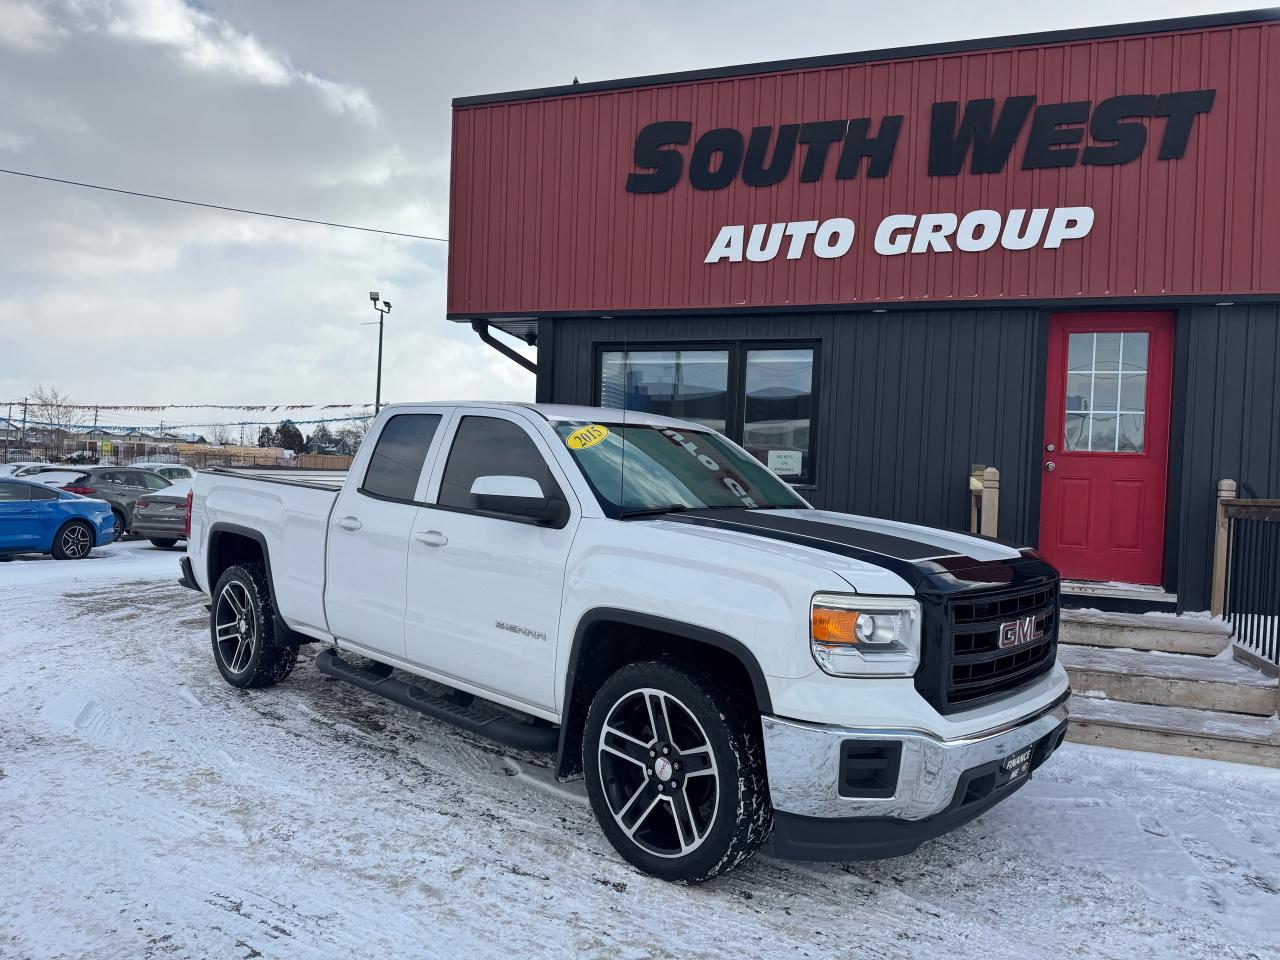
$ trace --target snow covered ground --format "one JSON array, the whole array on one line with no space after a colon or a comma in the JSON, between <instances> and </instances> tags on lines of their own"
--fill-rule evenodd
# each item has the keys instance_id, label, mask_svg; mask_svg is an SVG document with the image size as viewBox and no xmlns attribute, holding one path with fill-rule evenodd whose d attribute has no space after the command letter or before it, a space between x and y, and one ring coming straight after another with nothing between
<instances>
[{"instance_id":1,"label":"snow covered ground","mask_svg":"<svg viewBox=\"0 0 1280 960\"><path fill-rule=\"evenodd\" d=\"M307 652L292 677L276 689L247 693L225 686L212 665L202 598L176 584L178 555L140 541L100 549L90 561L59 563L46 559L0 563L0 958L128 958L389 957L791 958L1280 957L1280 772L1256 768L1068 745L1019 793L974 823L904 858L872 864L790 864L762 855L734 874L698 889L670 886L637 874L611 853L578 789L551 784L542 759L513 753L320 676Z\"/></svg>"}]
</instances>

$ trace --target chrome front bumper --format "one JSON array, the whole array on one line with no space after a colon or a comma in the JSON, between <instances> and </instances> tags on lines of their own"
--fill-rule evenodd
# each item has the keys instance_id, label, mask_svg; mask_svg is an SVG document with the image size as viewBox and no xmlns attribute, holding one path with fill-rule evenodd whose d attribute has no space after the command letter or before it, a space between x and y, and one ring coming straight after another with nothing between
<instances>
[{"instance_id":1,"label":"chrome front bumper","mask_svg":"<svg viewBox=\"0 0 1280 960\"><path fill-rule=\"evenodd\" d=\"M1003 759L1039 742L1067 721L1067 692L1049 706L1015 722L966 737L949 740L918 730L828 726L766 716L762 718L770 793L775 810L808 817L838 818L885 817L916 821L935 815L951 806L963 773L976 767ZM895 791L891 797L852 797L839 794L842 744L847 740L902 742L901 760Z\"/></svg>"}]
</instances>

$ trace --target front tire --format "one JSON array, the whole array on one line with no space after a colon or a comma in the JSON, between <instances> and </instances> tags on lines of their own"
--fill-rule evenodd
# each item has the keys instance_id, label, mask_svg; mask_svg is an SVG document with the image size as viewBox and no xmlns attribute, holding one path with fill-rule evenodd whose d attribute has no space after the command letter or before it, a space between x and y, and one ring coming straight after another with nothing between
<instances>
[{"instance_id":1,"label":"front tire","mask_svg":"<svg viewBox=\"0 0 1280 960\"><path fill-rule=\"evenodd\" d=\"M177 538L149 538L151 543L156 547L162 549L172 549L177 543Z\"/></svg>"},{"instance_id":2,"label":"front tire","mask_svg":"<svg viewBox=\"0 0 1280 960\"><path fill-rule=\"evenodd\" d=\"M222 676L229 684L241 688L254 688L272 686L287 677L297 662L297 647L276 643L274 611L264 565L260 563L247 563L229 567L220 577L214 590L210 619L210 632L215 661Z\"/></svg>"},{"instance_id":3,"label":"front tire","mask_svg":"<svg viewBox=\"0 0 1280 960\"><path fill-rule=\"evenodd\" d=\"M113 510L114 540L113 542L117 542L123 539L127 531L127 526L125 518L123 514L117 510Z\"/></svg>"},{"instance_id":4,"label":"front tire","mask_svg":"<svg viewBox=\"0 0 1280 960\"><path fill-rule=\"evenodd\" d=\"M55 535L50 553L56 560L72 560L85 558L95 545L96 535L92 527L83 521L68 521Z\"/></svg>"},{"instance_id":5,"label":"front tire","mask_svg":"<svg viewBox=\"0 0 1280 960\"><path fill-rule=\"evenodd\" d=\"M772 830L772 819L758 713L752 700L720 686L710 676L682 664L645 662L624 666L605 681L593 699L584 731L583 766L589 798L602 830L619 854L636 868L659 878L687 884L706 881L741 864L756 852Z\"/></svg>"}]
</instances>

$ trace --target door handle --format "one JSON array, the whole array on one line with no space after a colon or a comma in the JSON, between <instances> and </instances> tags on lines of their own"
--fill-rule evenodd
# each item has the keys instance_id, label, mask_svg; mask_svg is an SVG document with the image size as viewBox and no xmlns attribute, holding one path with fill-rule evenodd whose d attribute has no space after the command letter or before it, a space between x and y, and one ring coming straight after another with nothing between
<instances>
[{"instance_id":1,"label":"door handle","mask_svg":"<svg viewBox=\"0 0 1280 960\"><path fill-rule=\"evenodd\" d=\"M441 532L434 530L428 531L420 531L414 534L415 539L424 544L429 546L436 547L447 545L448 541L448 537Z\"/></svg>"},{"instance_id":2,"label":"door handle","mask_svg":"<svg viewBox=\"0 0 1280 960\"><path fill-rule=\"evenodd\" d=\"M335 524L346 530L352 531L359 530L362 526L361 520L353 516L347 516L336 519Z\"/></svg>"}]
</instances>

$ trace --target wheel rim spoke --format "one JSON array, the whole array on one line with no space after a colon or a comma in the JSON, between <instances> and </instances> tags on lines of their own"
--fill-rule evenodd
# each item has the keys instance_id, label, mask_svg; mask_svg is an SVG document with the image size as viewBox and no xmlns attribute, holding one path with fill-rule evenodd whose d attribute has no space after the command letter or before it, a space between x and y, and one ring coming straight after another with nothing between
<instances>
[{"instance_id":1,"label":"wheel rim spoke","mask_svg":"<svg viewBox=\"0 0 1280 960\"><path fill-rule=\"evenodd\" d=\"M631 736L623 731L606 725L602 739L602 749L617 756L647 768L652 743L645 743Z\"/></svg>"},{"instance_id":2,"label":"wheel rim spoke","mask_svg":"<svg viewBox=\"0 0 1280 960\"><path fill-rule=\"evenodd\" d=\"M662 799L657 789L650 783L646 783L628 802L626 808L617 815L618 820L629 837L634 836L635 832L640 828Z\"/></svg>"},{"instance_id":3,"label":"wheel rim spoke","mask_svg":"<svg viewBox=\"0 0 1280 960\"><path fill-rule=\"evenodd\" d=\"M682 853L697 845L701 838L695 825L693 813L686 794L679 792L667 798L671 809L672 816L676 826L676 834L680 844Z\"/></svg>"},{"instance_id":4,"label":"wheel rim spoke","mask_svg":"<svg viewBox=\"0 0 1280 960\"><path fill-rule=\"evenodd\" d=\"M685 751L681 753L681 760L683 768L682 773L686 778L700 776L715 775L717 771L714 759L708 745L691 751Z\"/></svg>"}]
</instances>

